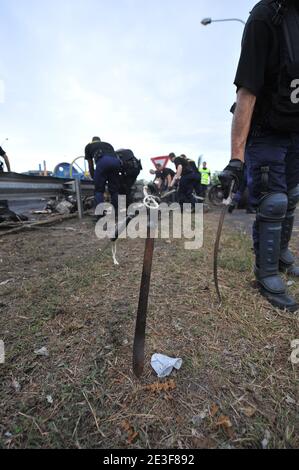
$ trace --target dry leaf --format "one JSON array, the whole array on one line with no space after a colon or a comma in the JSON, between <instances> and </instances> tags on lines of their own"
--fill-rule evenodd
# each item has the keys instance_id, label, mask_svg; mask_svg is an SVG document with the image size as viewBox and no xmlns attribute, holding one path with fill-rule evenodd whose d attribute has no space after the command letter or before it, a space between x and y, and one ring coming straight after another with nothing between
<instances>
[{"instance_id":1,"label":"dry leaf","mask_svg":"<svg viewBox=\"0 0 299 470\"><path fill-rule=\"evenodd\" d=\"M128 421L124 421L121 423L121 427L122 427L124 431L129 432L129 431L131 428L131 427Z\"/></svg>"},{"instance_id":2,"label":"dry leaf","mask_svg":"<svg viewBox=\"0 0 299 470\"><path fill-rule=\"evenodd\" d=\"M222 427L223 429L230 438L233 438L234 432L233 434L232 424L230 420L227 416L222 415L219 419L216 424L216 426Z\"/></svg>"},{"instance_id":3,"label":"dry leaf","mask_svg":"<svg viewBox=\"0 0 299 470\"><path fill-rule=\"evenodd\" d=\"M232 428L232 424L229 418L223 415L222 414L216 424L216 426L223 427L227 429Z\"/></svg>"},{"instance_id":4,"label":"dry leaf","mask_svg":"<svg viewBox=\"0 0 299 470\"><path fill-rule=\"evenodd\" d=\"M137 439L139 435L137 432L133 432L135 433L130 434L128 438L128 444L133 444L136 439Z\"/></svg>"},{"instance_id":5,"label":"dry leaf","mask_svg":"<svg viewBox=\"0 0 299 470\"><path fill-rule=\"evenodd\" d=\"M166 392L177 389L176 388L176 384L174 380L173 379L163 383L157 382L146 387L144 388L147 390L153 392Z\"/></svg>"},{"instance_id":6,"label":"dry leaf","mask_svg":"<svg viewBox=\"0 0 299 470\"><path fill-rule=\"evenodd\" d=\"M247 408L242 408L241 411L246 417L250 418L254 416L256 412L256 408L252 407L245 407Z\"/></svg>"},{"instance_id":7,"label":"dry leaf","mask_svg":"<svg viewBox=\"0 0 299 470\"><path fill-rule=\"evenodd\" d=\"M132 427L128 421L124 421L120 424L123 429L128 435L127 443L130 445L134 443L134 441L138 438L139 434L140 433L135 432L134 428Z\"/></svg>"},{"instance_id":8,"label":"dry leaf","mask_svg":"<svg viewBox=\"0 0 299 470\"><path fill-rule=\"evenodd\" d=\"M213 404L210 411L212 417L215 417L219 410L219 406L217 404Z\"/></svg>"}]
</instances>

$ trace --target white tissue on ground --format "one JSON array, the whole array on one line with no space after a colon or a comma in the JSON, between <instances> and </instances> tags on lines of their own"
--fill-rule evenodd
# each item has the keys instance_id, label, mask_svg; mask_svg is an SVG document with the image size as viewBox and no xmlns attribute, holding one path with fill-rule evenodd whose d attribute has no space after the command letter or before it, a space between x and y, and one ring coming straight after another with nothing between
<instances>
[{"instance_id":1,"label":"white tissue on ground","mask_svg":"<svg viewBox=\"0 0 299 470\"><path fill-rule=\"evenodd\" d=\"M174 368L178 370L181 368L183 361L181 358L171 358L167 356L160 354L154 354L152 357L151 361L151 365L157 374L159 378L164 378L169 376L172 372Z\"/></svg>"}]
</instances>

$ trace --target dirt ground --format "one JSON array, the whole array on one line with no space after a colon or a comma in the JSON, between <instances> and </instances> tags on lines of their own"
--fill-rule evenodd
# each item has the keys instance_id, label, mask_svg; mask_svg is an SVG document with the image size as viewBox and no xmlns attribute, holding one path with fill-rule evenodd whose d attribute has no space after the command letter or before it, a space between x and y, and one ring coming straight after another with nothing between
<instances>
[{"instance_id":1,"label":"dirt ground","mask_svg":"<svg viewBox=\"0 0 299 470\"><path fill-rule=\"evenodd\" d=\"M6 343L6 363L0 366L0 448L180 448L299 448L298 391L299 366L290 363L291 341L299 338L299 316L275 310L261 299L253 283L251 242L248 236L227 224L221 244L220 267L220 283L224 298L223 306L218 309L212 274L212 254L218 217L217 211L205 215L204 249L187 252L181 240L156 241L148 319L145 374L139 382L131 371L133 337L141 274L144 240L124 240L119 243L119 266L113 266L110 251L100 256L105 242L96 239L92 219L66 221L60 225L0 238L0 338ZM183 358L183 367L168 379L158 380L150 365L150 357L156 352ZM49 357L37 356L34 351L47 347ZM299 285L294 284L290 291L299 298Z\"/></svg>"}]
</instances>

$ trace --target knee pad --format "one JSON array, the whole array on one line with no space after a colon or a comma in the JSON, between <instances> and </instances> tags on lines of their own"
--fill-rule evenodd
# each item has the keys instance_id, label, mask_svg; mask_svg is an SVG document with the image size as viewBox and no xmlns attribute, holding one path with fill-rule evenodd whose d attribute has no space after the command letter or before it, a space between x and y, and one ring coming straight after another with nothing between
<instances>
[{"instance_id":1,"label":"knee pad","mask_svg":"<svg viewBox=\"0 0 299 470\"><path fill-rule=\"evenodd\" d=\"M291 211L295 211L297 205L299 201L299 185L296 186L296 187L288 191L288 212Z\"/></svg>"},{"instance_id":2,"label":"knee pad","mask_svg":"<svg viewBox=\"0 0 299 470\"><path fill-rule=\"evenodd\" d=\"M270 222L280 221L285 218L288 206L288 198L286 194L282 193L270 193L265 196L260 200L258 210L257 217L259 221Z\"/></svg>"}]
</instances>

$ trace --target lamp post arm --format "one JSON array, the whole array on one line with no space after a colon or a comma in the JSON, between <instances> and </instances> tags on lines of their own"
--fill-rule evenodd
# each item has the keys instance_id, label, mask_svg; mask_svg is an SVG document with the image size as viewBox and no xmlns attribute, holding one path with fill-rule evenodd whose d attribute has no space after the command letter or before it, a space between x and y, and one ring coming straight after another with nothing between
<instances>
[{"instance_id":1,"label":"lamp post arm","mask_svg":"<svg viewBox=\"0 0 299 470\"><path fill-rule=\"evenodd\" d=\"M238 18L229 18L231 19L226 19L212 20L212 22L222 22L233 21L237 21L243 24L244 25L246 25L246 22Z\"/></svg>"}]
</instances>

